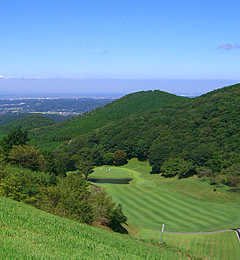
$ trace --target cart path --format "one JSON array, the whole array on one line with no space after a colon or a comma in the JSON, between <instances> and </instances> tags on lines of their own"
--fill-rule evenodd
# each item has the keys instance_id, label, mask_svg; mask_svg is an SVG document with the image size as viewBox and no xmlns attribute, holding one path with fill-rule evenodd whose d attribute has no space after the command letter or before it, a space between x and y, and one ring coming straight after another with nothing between
<instances>
[{"instance_id":1,"label":"cart path","mask_svg":"<svg viewBox=\"0 0 240 260\"><path fill-rule=\"evenodd\" d=\"M211 231L207 232L175 232L165 231L162 233L177 234L210 234L224 232L232 231L236 231L238 234L238 229L226 229L224 230ZM157 232L163 232L160 230L151 230Z\"/></svg>"}]
</instances>

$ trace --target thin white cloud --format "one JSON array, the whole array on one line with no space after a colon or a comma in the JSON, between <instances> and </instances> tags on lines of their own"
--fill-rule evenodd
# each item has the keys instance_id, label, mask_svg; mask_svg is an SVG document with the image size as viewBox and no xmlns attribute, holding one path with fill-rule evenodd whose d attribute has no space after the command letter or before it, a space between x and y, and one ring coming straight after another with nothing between
<instances>
[{"instance_id":1,"label":"thin white cloud","mask_svg":"<svg viewBox=\"0 0 240 260\"><path fill-rule=\"evenodd\" d=\"M0 78L7 79L11 79L15 77L10 76L6 76L0 75Z\"/></svg>"},{"instance_id":2,"label":"thin white cloud","mask_svg":"<svg viewBox=\"0 0 240 260\"><path fill-rule=\"evenodd\" d=\"M6 76L0 75L0 78L5 79L42 79L42 77L20 77Z\"/></svg>"},{"instance_id":3,"label":"thin white cloud","mask_svg":"<svg viewBox=\"0 0 240 260\"><path fill-rule=\"evenodd\" d=\"M237 49L240 48L240 44L233 44L225 43L221 45L218 47L218 49L227 50Z\"/></svg>"}]
</instances>

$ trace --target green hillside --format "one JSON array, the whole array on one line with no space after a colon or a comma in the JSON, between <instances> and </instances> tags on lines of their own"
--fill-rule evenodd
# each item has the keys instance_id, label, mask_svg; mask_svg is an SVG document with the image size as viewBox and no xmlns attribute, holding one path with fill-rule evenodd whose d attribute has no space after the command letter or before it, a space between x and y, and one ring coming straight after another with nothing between
<instances>
[{"instance_id":1,"label":"green hillside","mask_svg":"<svg viewBox=\"0 0 240 260\"><path fill-rule=\"evenodd\" d=\"M188 257L196 257L196 254L192 254L184 250L179 251L176 247L164 246L155 246L137 240L132 237L102 230L98 228L86 225L60 217L54 216L38 210L32 207L6 198L0 197L0 254L2 258L62 258L92 258L133 259L180 259L184 259Z\"/></svg>"},{"instance_id":2,"label":"green hillside","mask_svg":"<svg viewBox=\"0 0 240 260\"><path fill-rule=\"evenodd\" d=\"M37 128L53 125L55 124L58 123L44 116L36 115L29 115L26 117L20 118L0 127L0 136L3 136L7 134L13 130L17 129L19 126L22 130L26 131L24 130L39 129Z\"/></svg>"},{"instance_id":3,"label":"green hillside","mask_svg":"<svg viewBox=\"0 0 240 260\"><path fill-rule=\"evenodd\" d=\"M143 113L146 111L155 111L161 109L162 107L174 105L175 104L188 102L189 98L181 97L161 91L157 90L153 91L144 91L131 94L110 103L101 108L98 108L93 111L77 117L70 120L61 124L53 125L47 128L28 131L32 139L32 143L38 145L42 147L46 146L46 142L51 146L56 146L63 142L93 131L104 126L118 121L131 115L135 115Z\"/></svg>"},{"instance_id":4,"label":"green hillside","mask_svg":"<svg viewBox=\"0 0 240 260\"><path fill-rule=\"evenodd\" d=\"M0 255L4 257L69 258L150 258L177 259L186 257L193 258L215 258L234 259L239 255L238 240L233 231L216 234L185 236L181 234L164 234L164 243L159 245L159 232L164 222L166 231L177 232L201 232L239 228L240 214L239 202L240 168L240 84L213 91L193 99L180 97L159 91L152 91L133 93L93 111L62 123L56 123L43 117L35 116L21 119L4 126L0 130L3 135L18 127L29 132L31 140L28 144L38 145L42 150L25 144L28 137L18 129L17 133L13 132L2 142L0 161L2 168L0 194L35 206L48 212L57 214L63 218L45 213L29 206L0 197ZM110 224L117 219L118 213L120 218L125 214L128 219L120 222L130 235L123 235L78 223L72 220L99 225ZM94 186L82 194L82 187L90 187L87 177L89 173L90 177L107 178L132 178L130 184L113 184L105 183L97 184L100 188ZM100 215L112 205L106 194L110 195L119 207ZM51 152L42 151L48 148ZM40 168L44 172L37 172ZM83 200L79 193L84 195Z\"/></svg>"},{"instance_id":5,"label":"green hillside","mask_svg":"<svg viewBox=\"0 0 240 260\"><path fill-rule=\"evenodd\" d=\"M1 127L14 121L28 116L31 114L22 113L18 114L16 113L14 114L4 114L0 115L0 127Z\"/></svg>"},{"instance_id":6,"label":"green hillside","mask_svg":"<svg viewBox=\"0 0 240 260\"><path fill-rule=\"evenodd\" d=\"M171 158L180 158L193 163L194 165L208 167L213 171L218 172L227 167L240 161L240 134L239 130L240 120L240 84L235 85L211 92L203 96L188 100L178 105L165 107L159 110L151 111L136 115L130 115L118 121L113 122L95 130L94 132L72 141L68 148L71 149L76 141L76 146L80 143L101 154L112 153L118 150L122 150L127 153L128 158L137 157L143 160L149 159L150 164L153 169L153 173L159 173L163 163Z\"/></svg>"},{"instance_id":7,"label":"green hillside","mask_svg":"<svg viewBox=\"0 0 240 260\"><path fill-rule=\"evenodd\" d=\"M4 114L0 115L0 127L1 127L10 123L14 121L18 120L22 118L28 117L33 115L33 113L15 113L11 114ZM63 116L55 114L41 114L41 116L43 116L52 120L56 122L63 122L69 119L69 117L65 116Z\"/></svg>"}]
</instances>

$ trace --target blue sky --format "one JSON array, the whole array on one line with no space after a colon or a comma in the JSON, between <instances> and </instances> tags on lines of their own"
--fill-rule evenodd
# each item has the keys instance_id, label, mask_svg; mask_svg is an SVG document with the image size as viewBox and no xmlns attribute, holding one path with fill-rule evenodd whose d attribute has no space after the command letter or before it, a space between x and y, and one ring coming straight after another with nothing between
<instances>
[{"instance_id":1,"label":"blue sky","mask_svg":"<svg viewBox=\"0 0 240 260\"><path fill-rule=\"evenodd\" d=\"M0 2L0 55L1 59L0 68L0 75L7 77L29 77L77 79L168 79L173 80L182 79L212 80L221 79L240 83L240 1L231 0L227 1L219 0L144 0L110 0L63 0L31 0L9 0Z\"/></svg>"}]
</instances>

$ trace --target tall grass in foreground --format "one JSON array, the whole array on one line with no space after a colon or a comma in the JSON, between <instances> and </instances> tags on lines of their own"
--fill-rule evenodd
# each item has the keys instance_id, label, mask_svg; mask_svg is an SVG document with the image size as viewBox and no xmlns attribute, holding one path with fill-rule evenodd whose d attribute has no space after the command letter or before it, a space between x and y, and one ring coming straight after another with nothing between
<instances>
[{"instance_id":1,"label":"tall grass in foreground","mask_svg":"<svg viewBox=\"0 0 240 260\"><path fill-rule=\"evenodd\" d=\"M196 256L182 250L179 250L173 247L172 248L155 246L139 241L128 236L119 234L109 231L105 231L100 229L46 213L24 204L6 198L0 197L0 254L1 258L40 258L89 258L140 259L183 259L186 257L194 257Z\"/></svg>"}]
</instances>

